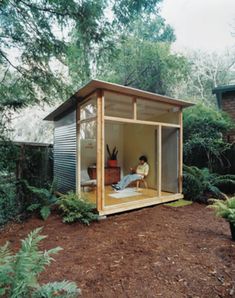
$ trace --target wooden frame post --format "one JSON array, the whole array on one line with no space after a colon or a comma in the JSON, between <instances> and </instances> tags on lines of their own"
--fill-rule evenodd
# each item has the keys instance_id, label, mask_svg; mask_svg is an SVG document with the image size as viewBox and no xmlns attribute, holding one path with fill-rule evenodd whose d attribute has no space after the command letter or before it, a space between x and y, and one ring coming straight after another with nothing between
<instances>
[{"instance_id":1,"label":"wooden frame post","mask_svg":"<svg viewBox=\"0 0 235 298\"><path fill-rule=\"evenodd\" d=\"M97 186L96 201L96 205L98 212L103 210L104 208L104 154L104 102L104 94L102 90L98 90L97 93Z\"/></svg>"},{"instance_id":2,"label":"wooden frame post","mask_svg":"<svg viewBox=\"0 0 235 298\"><path fill-rule=\"evenodd\" d=\"M158 126L157 135L157 187L158 197L161 197L161 193L162 175L162 141L162 126L160 125Z\"/></svg>"},{"instance_id":3,"label":"wooden frame post","mask_svg":"<svg viewBox=\"0 0 235 298\"><path fill-rule=\"evenodd\" d=\"M178 146L179 150L178 165L179 170L178 175L178 192L181 193L182 193L183 174L183 117L182 108L179 113L179 122L180 126L179 131L179 144Z\"/></svg>"},{"instance_id":4,"label":"wooden frame post","mask_svg":"<svg viewBox=\"0 0 235 298\"><path fill-rule=\"evenodd\" d=\"M80 194L81 190L81 157L80 140L80 106L81 105L77 104L76 109L76 194Z\"/></svg>"},{"instance_id":5,"label":"wooden frame post","mask_svg":"<svg viewBox=\"0 0 235 298\"><path fill-rule=\"evenodd\" d=\"M132 99L133 103L133 119L136 120L137 120L137 102L136 97L133 97L133 101Z\"/></svg>"}]
</instances>

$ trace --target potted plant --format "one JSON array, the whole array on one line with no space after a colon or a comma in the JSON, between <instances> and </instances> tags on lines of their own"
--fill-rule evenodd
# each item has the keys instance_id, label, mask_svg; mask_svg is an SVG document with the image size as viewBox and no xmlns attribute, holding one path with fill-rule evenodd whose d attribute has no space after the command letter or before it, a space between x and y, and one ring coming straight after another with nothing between
<instances>
[{"instance_id":1,"label":"potted plant","mask_svg":"<svg viewBox=\"0 0 235 298\"><path fill-rule=\"evenodd\" d=\"M219 216L223 218L227 221L229 221L232 238L235 242L235 197L229 199L228 198L224 201L218 200L211 200L213 201L213 205L210 205L209 207L214 209L217 216Z\"/></svg>"},{"instance_id":2,"label":"potted plant","mask_svg":"<svg viewBox=\"0 0 235 298\"><path fill-rule=\"evenodd\" d=\"M116 145L112 151L111 151L108 144L106 146L108 154L108 159L107 163L109 167L117 167L117 158L118 150L116 149Z\"/></svg>"}]
</instances>

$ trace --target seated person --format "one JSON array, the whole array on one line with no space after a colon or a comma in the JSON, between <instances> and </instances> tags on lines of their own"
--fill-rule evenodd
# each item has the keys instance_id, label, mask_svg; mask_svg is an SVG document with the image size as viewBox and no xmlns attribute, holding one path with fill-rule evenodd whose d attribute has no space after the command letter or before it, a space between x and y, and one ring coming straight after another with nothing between
<instances>
[{"instance_id":1,"label":"seated person","mask_svg":"<svg viewBox=\"0 0 235 298\"><path fill-rule=\"evenodd\" d=\"M129 174L125 176L116 184L112 184L112 188L116 190L122 190L132 182L142 179L148 175L149 170L149 166L147 162L147 157L145 156L141 156L139 159L139 164L136 168L136 169L131 168L131 174Z\"/></svg>"}]
</instances>

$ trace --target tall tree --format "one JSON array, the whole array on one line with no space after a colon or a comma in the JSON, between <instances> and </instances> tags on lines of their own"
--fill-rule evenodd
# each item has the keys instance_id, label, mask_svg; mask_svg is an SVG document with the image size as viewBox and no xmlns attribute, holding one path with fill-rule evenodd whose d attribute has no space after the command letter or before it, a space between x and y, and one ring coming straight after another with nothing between
<instances>
[{"instance_id":1,"label":"tall tree","mask_svg":"<svg viewBox=\"0 0 235 298\"><path fill-rule=\"evenodd\" d=\"M106 62L106 68L99 68L99 76L102 78L125 85L163 94L172 95L174 86L179 83L185 76L187 72L187 62L182 55L173 54L171 51L171 43L176 39L172 28L166 24L164 19L159 16L150 18L146 16L133 21L129 29L122 35L117 44L117 49L116 56L111 58L107 67L107 60Z\"/></svg>"},{"instance_id":2,"label":"tall tree","mask_svg":"<svg viewBox=\"0 0 235 298\"><path fill-rule=\"evenodd\" d=\"M51 101L56 98L66 99L68 93L86 81L92 76L91 71L94 64L93 57L97 57L106 48L111 49L115 44L110 40L115 28L125 26L138 14L156 11L157 5L161 0L140 0L136 1L124 0L117 1L97 0L84 0L80 1L74 0L1 0L0 5L0 66L2 74L0 81L0 113L6 112L8 108L18 108L33 103L37 103L41 101ZM108 6L113 15L110 20L106 15ZM70 75L77 80L69 80L65 74L67 69ZM63 71L55 71L55 65L60 65ZM75 63L76 59L80 64Z\"/></svg>"},{"instance_id":3,"label":"tall tree","mask_svg":"<svg viewBox=\"0 0 235 298\"><path fill-rule=\"evenodd\" d=\"M235 66L234 51L228 51L222 54L210 53L202 52L196 51L198 52L190 52L187 54L188 62L189 60L190 70L188 76L184 84L180 85L181 89L179 92L179 96L197 102L203 102L206 104L215 105L215 98L212 94L212 89L220 85L226 85L235 83Z\"/></svg>"}]
</instances>

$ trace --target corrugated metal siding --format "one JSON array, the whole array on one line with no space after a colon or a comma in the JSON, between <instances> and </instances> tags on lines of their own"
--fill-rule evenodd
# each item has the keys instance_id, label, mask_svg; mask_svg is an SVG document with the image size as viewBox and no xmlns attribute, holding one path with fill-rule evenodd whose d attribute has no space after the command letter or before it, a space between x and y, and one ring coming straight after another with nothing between
<instances>
[{"instance_id":1,"label":"corrugated metal siding","mask_svg":"<svg viewBox=\"0 0 235 298\"><path fill-rule=\"evenodd\" d=\"M68 114L61 119L55 122L54 135L54 176L56 180L57 186L58 191L62 192L66 192L71 190L75 191L76 187L76 120L75 111Z\"/></svg>"}]
</instances>

